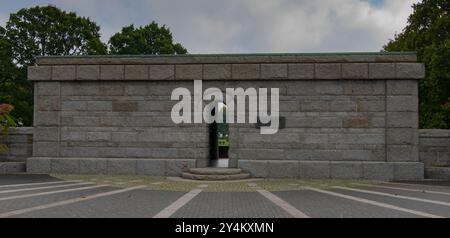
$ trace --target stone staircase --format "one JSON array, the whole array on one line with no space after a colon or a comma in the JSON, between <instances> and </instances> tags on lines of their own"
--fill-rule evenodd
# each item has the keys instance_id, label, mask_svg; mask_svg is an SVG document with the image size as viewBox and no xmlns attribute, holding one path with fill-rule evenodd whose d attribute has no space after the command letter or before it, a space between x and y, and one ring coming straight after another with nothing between
<instances>
[{"instance_id":1,"label":"stone staircase","mask_svg":"<svg viewBox=\"0 0 450 238\"><path fill-rule=\"evenodd\" d=\"M235 180L250 179L251 175L242 171L242 169L236 168L192 168L187 171L182 173L181 177L187 179L193 180L212 181L224 181Z\"/></svg>"}]
</instances>

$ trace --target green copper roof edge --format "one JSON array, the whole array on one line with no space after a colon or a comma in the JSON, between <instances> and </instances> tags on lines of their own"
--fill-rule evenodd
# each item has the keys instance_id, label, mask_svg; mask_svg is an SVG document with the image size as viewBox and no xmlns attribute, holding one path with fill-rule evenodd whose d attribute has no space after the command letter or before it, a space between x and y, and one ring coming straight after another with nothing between
<instances>
[{"instance_id":1,"label":"green copper roof edge","mask_svg":"<svg viewBox=\"0 0 450 238\"><path fill-rule=\"evenodd\" d=\"M173 55L118 55L90 55L68 56L38 56L35 58L99 58L147 58L170 57L228 57L251 56L363 56L392 55L417 55L417 52L330 52L328 53L241 53L219 54L195 54Z\"/></svg>"}]
</instances>

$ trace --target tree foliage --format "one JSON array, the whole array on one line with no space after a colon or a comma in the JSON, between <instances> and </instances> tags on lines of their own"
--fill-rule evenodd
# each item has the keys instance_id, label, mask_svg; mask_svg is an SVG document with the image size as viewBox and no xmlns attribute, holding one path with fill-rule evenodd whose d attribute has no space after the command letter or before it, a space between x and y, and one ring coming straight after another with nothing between
<instances>
[{"instance_id":1,"label":"tree foliage","mask_svg":"<svg viewBox=\"0 0 450 238\"><path fill-rule=\"evenodd\" d=\"M172 54L186 54L187 51L181 44L173 42L172 32L164 25L160 27L156 22L151 22L151 23L142 27L136 28L132 25L122 28L121 32L116 33L110 38L109 43L110 54L114 54L141 55L145 54L149 55Z\"/></svg>"},{"instance_id":2,"label":"tree foliage","mask_svg":"<svg viewBox=\"0 0 450 238\"><path fill-rule=\"evenodd\" d=\"M78 16L73 12L62 11L54 6L49 6L26 8L20 10L16 13L11 14L6 26L6 35L11 44L13 56L14 60L21 65L29 65L35 63L35 56L58 55L75 55L98 54L106 54L106 46L100 41L100 27L88 18Z\"/></svg>"},{"instance_id":3,"label":"tree foliage","mask_svg":"<svg viewBox=\"0 0 450 238\"><path fill-rule=\"evenodd\" d=\"M450 19L449 15L450 5L450 1L446 0L424 0L420 3L413 5L414 13L409 17L407 27L383 48L387 51L417 51L419 59L426 65L426 79L421 81L419 85L420 99L420 126L423 128L450 128Z\"/></svg>"}]
</instances>

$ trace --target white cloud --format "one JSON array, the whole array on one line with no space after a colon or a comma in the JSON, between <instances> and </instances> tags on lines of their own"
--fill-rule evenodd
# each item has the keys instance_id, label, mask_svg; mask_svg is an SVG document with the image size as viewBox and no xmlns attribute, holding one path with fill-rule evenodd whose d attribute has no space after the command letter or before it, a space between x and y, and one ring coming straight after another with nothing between
<instances>
[{"instance_id":1,"label":"white cloud","mask_svg":"<svg viewBox=\"0 0 450 238\"><path fill-rule=\"evenodd\" d=\"M372 5L366 0L263 0L194 0L190 1L180 0L77 0L41 0L39 4L51 3L66 10L76 11L79 15L88 16L99 24L102 30L102 40L107 41L112 34L119 31L123 26L131 24L142 25L154 20L161 24L165 24L171 29L176 41L181 43L192 53L271 52L312 52L335 51L378 51L396 32L400 32L406 25L407 18L412 11L411 5L420 0L405 0L385 1L380 4ZM6 13L0 12L0 25L2 18Z\"/></svg>"}]
</instances>

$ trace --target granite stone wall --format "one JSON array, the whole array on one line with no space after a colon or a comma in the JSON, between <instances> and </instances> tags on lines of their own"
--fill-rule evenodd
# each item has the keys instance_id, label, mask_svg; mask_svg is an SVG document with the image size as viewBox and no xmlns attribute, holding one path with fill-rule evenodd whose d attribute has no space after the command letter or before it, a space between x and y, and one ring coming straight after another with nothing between
<instances>
[{"instance_id":1,"label":"granite stone wall","mask_svg":"<svg viewBox=\"0 0 450 238\"><path fill-rule=\"evenodd\" d=\"M0 143L2 144L6 143L8 147L8 151L0 151L0 161L13 161L17 162L24 161L28 158L32 156L33 132L33 127L21 127L19 128L10 128L8 134L7 139L5 143L3 135L0 135Z\"/></svg>"},{"instance_id":2,"label":"granite stone wall","mask_svg":"<svg viewBox=\"0 0 450 238\"><path fill-rule=\"evenodd\" d=\"M425 167L450 167L450 130L444 130L428 129L426 130L419 130L419 141L420 161L425 164Z\"/></svg>"},{"instance_id":3,"label":"granite stone wall","mask_svg":"<svg viewBox=\"0 0 450 238\"><path fill-rule=\"evenodd\" d=\"M418 141L418 80L424 77L424 66L417 62L416 55L402 54L312 55L291 54L287 55L217 55L138 57L49 57L39 58L36 66L29 67L29 79L35 82L35 127L33 157L29 159L28 170L34 172L89 173L112 173L162 175L178 175L184 168L208 166L208 124L191 124L175 125L170 118L171 107L178 102L170 100L172 90L179 87L185 87L193 91L193 80L203 80L203 88L216 87L225 91L225 88L280 88L280 116L285 118L285 127L274 135L261 135L259 130L252 124L230 124L230 159L232 167L240 167L259 177L353 178L381 179L385 180L418 179L423 178L423 164L419 162Z\"/></svg>"}]
</instances>

